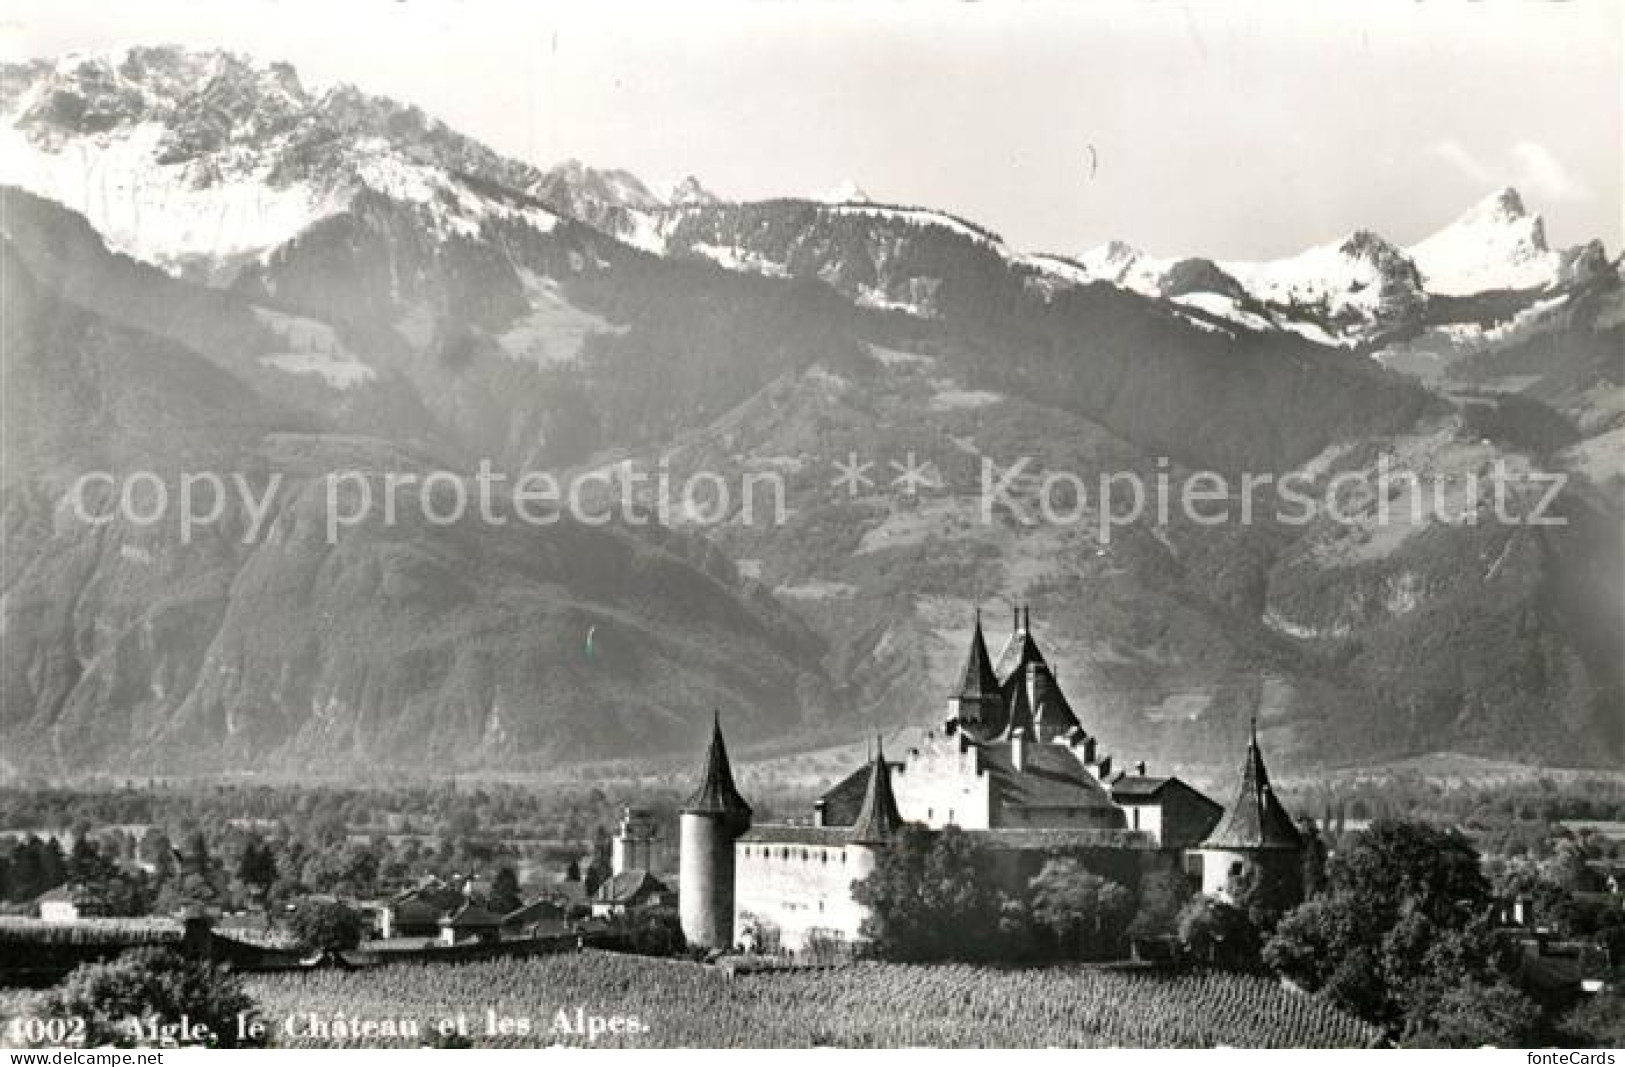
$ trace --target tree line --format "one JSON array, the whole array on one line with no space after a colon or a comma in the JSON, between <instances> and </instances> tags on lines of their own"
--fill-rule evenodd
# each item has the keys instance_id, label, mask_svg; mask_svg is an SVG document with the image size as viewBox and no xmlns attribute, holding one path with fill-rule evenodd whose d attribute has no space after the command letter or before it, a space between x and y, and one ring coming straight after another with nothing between
<instances>
[{"instance_id":1,"label":"tree line","mask_svg":"<svg viewBox=\"0 0 1625 1067\"><path fill-rule=\"evenodd\" d=\"M1312 823L1301 871L1246 865L1222 897L1200 896L1177 868L1151 873L1132 886L1096 872L1075 858L1053 856L1020 889L1002 888L991 874L992 858L962 831L907 827L870 876L853 884L854 897L870 909L863 931L870 953L884 959L1039 962L1081 959L1118 959L1145 943L1171 939L1187 965L1272 974L1384 1030L1394 1042L1409 1046L1614 1045L1624 1036L1625 1002L1616 992L1587 999L1572 987L1547 988L1526 979L1520 940L1498 923L1497 907L1508 894L1529 893L1543 926L1583 939L1616 964L1625 954L1625 916L1616 909L1583 909L1575 905L1584 851L1569 846L1560 861L1488 873L1479 852L1461 831L1418 822L1384 820L1350 834L1330 857Z\"/></svg>"}]
</instances>

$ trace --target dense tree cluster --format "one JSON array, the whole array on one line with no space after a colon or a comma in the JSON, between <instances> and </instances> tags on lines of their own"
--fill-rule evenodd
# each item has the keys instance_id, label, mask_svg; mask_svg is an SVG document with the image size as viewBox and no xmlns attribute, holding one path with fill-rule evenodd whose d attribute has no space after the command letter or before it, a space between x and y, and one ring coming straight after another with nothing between
<instances>
[{"instance_id":1,"label":"dense tree cluster","mask_svg":"<svg viewBox=\"0 0 1625 1067\"><path fill-rule=\"evenodd\" d=\"M226 1048L263 1046L264 1036L256 1036L251 1025L257 1010L236 976L225 969L163 949L135 949L112 961L81 966L35 1004L32 1010L37 1017L75 1025L84 1020L83 1043L88 1046L151 1046L168 1044Z\"/></svg>"},{"instance_id":2,"label":"dense tree cluster","mask_svg":"<svg viewBox=\"0 0 1625 1067\"><path fill-rule=\"evenodd\" d=\"M1608 1040L1591 1007L1563 1017L1576 993L1528 986L1521 980L1516 943L1494 927L1495 893L1476 849L1460 831L1414 822L1380 821L1350 839L1330 862L1323 890L1283 916L1262 949L1262 961L1285 978L1386 1029L1397 1041L1416 1046L1524 1045L1549 1042L1584 1043ZM1562 900L1561 861L1544 872L1548 902ZM1571 880L1583 864L1565 845Z\"/></svg>"},{"instance_id":3,"label":"dense tree cluster","mask_svg":"<svg viewBox=\"0 0 1625 1067\"><path fill-rule=\"evenodd\" d=\"M1130 936L1149 937L1172 934L1179 905L1189 891L1175 871L1153 874L1133 888L1093 871L1073 857L1049 858L1018 894L996 889L988 856L957 826L935 832L911 825L894 845L880 855L872 875L853 883L854 899L872 909L863 930L875 955L895 961L1084 959L1117 958L1124 953Z\"/></svg>"},{"instance_id":4,"label":"dense tree cluster","mask_svg":"<svg viewBox=\"0 0 1625 1067\"><path fill-rule=\"evenodd\" d=\"M1363 831L1346 834L1329 860L1311 823L1302 871L1247 865L1222 898L1192 896L1188 878L1180 870L1152 870L1130 887L1095 872L1075 858L1053 857L1015 895L995 889L989 859L963 831L905 828L895 846L880 855L873 874L853 884L855 898L872 910L864 929L874 954L893 961L1121 958L1137 941L1172 934L1188 963L1248 972L1270 971L1414 1046L1524 1045L1533 1042L1604 1044L1618 1036L1618 1025L1605 1008L1618 1006L1617 996L1576 1005L1574 992L1530 987L1519 968L1516 939L1495 925L1496 906L1512 888L1527 891L1551 917L1578 916L1571 893L1583 878L1588 854L1580 843L1562 844L1540 865L1513 865L1492 885L1478 851L1460 831L1414 822L1380 821ZM1312 890L1300 904L1296 885Z\"/></svg>"}]
</instances>

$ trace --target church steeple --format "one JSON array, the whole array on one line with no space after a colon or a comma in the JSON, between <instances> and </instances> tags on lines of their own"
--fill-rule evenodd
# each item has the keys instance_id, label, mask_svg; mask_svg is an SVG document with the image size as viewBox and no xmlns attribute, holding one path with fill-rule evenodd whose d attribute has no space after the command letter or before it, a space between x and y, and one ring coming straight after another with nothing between
<instances>
[{"instance_id":1,"label":"church steeple","mask_svg":"<svg viewBox=\"0 0 1625 1067\"><path fill-rule=\"evenodd\" d=\"M720 713L714 713L713 732L698 788L688 799L681 811L692 814L741 816L748 820L753 811L735 786L730 763L720 726Z\"/></svg>"},{"instance_id":2,"label":"church steeple","mask_svg":"<svg viewBox=\"0 0 1625 1067\"><path fill-rule=\"evenodd\" d=\"M864 800L848 840L853 844L878 845L888 842L903 824L891 785L890 769L878 739L875 753L870 765Z\"/></svg>"}]
</instances>

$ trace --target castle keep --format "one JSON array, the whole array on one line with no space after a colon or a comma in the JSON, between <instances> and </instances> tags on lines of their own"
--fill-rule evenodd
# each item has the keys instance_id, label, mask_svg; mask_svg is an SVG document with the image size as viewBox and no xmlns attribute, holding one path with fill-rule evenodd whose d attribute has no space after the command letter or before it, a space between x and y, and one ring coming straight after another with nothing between
<instances>
[{"instance_id":1,"label":"castle keep","mask_svg":"<svg viewBox=\"0 0 1625 1067\"><path fill-rule=\"evenodd\" d=\"M1143 763L1119 771L1078 719L1035 639L1027 611L1021 610L996 661L990 656L978 615L965 660L940 725L920 730L905 751L890 759L878 745L867 763L824 792L805 821L752 825L751 809L735 787L720 726L715 724L699 786L681 813L680 915L690 944L719 949L742 943L761 949L803 950L812 942L859 941L865 910L852 897L851 884L867 876L904 824L962 828L992 859L993 876L1013 889L1024 885L1051 857L1068 856L1132 889L1152 870L1183 870L1206 892L1221 895L1250 861L1290 878L1301 861L1302 839L1270 788L1255 733L1249 743L1236 802L1228 810L1176 777L1148 776Z\"/></svg>"}]
</instances>

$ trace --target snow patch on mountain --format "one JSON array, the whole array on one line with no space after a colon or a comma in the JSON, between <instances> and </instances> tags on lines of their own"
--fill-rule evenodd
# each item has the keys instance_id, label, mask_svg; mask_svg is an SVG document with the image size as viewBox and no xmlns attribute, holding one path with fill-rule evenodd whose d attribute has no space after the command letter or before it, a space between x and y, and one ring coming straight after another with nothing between
<instances>
[{"instance_id":1,"label":"snow patch on mountain","mask_svg":"<svg viewBox=\"0 0 1625 1067\"><path fill-rule=\"evenodd\" d=\"M651 183L650 190L664 206L670 207L719 204L723 199L707 188L694 175L688 175L678 179L669 179Z\"/></svg>"},{"instance_id":2,"label":"snow patch on mountain","mask_svg":"<svg viewBox=\"0 0 1625 1067\"><path fill-rule=\"evenodd\" d=\"M788 272L784 266L756 252L742 248L701 243L694 243L687 246L687 250L730 270L753 273L774 277L789 277Z\"/></svg>"},{"instance_id":3,"label":"snow patch on mountain","mask_svg":"<svg viewBox=\"0 0 1625 1067\"><path fill-rule=\"evenodd\" d=\"M493 220L521 223L540 233L552 232L559 220L558 216L537 204L517 199L507 201L473 191L468 185L437 166L416 162L403 157L385 140L376 138L357 144L359 158L355 165L354 175L361 184L397 202L413 204L426 209L438 235L443 238L452 234L470 238L477 236L486 221Z\"/></svg>"},{"instance_id":4,"label":"snow patch on mountain","mask_svg":"<svg viewBox=\"0 0 1625 1067\"><path fill-rule=\"evenodd\" d=\"M1071 258L1051 253L1012 254L1012 261L1029 267L1044 281L1046 293L1056 282L1073 285L1085 285L1100 281Z\"/></svg>"},{"instance_id":5,"label":"snow patch on mountain","mask_svg":"<svg viewBox=\"0 0 1625 1067\"><path fill-rule=\"evenodd\" d=\"M1331 318L1359 321L1389 321L1398 319L1425 300L1417 268L1404 253L1371 231L1357 231L1340 241L1318 246L1292 257L1262 262L1231 261L1218 264L1255 296L1270 303L1313 307Z\"/></svg>"},{"instance_id":6,"label":"snow patch on mountain","mask_svg":"<svg viewBox=\"0 0 1625 1067\"><path fill-rule=\"evenodd\" d=\"M1277 329L1276 323L1258 314L1245 310L1235 298L1217 293L1199 292L1173 297L1175 303L1203 311L1212 316L1226 320L1254 331L1265 332Z\"/></svg>"},{"instance_id":7,"label":"snow patch on mountain","mask_svg":"<svg viewBox=\"0 0 1625 1067\"><path fill-rule=\"evenodd\" d=\"M33 139L11 122L0 128L0 183L15 185L83 214L114 250L163 266L185 256L227 256L258 251L283 243L314 222L339 210L343 200L305 180L278 185L269 180L269 165L244 159L242 168L205 183L191 162L161 164L156 160L167 130L159 123L146 123L55 143Z\"/></svg>"}]
</instances>

